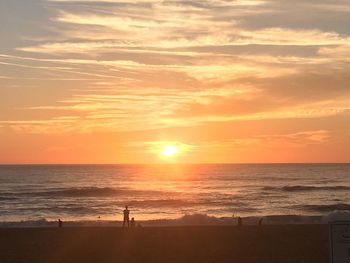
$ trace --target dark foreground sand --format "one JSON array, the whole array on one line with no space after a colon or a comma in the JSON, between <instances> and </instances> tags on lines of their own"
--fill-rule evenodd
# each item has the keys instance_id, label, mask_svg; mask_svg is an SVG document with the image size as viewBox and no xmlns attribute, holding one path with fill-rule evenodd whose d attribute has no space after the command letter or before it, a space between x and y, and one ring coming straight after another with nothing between
<instances>
[{"instance_id":1,"label":"dark foreground sand","mask_svg":"<svg viewBox=\"0 0 350 263\"><path fill-rule=\"evenodd\" d=\"M50 228L0 229L0 263L12 262L59 263L80 262L84 263L95 262L166 262L186 263L197 262L212 262L219 263L224 262L289 263L328 263L328 229L326 225L292 225L288 226L249 226L237 227L233 226L197 227L168 227L131 229L111 228Z\"/></svg>"}]
</instances>

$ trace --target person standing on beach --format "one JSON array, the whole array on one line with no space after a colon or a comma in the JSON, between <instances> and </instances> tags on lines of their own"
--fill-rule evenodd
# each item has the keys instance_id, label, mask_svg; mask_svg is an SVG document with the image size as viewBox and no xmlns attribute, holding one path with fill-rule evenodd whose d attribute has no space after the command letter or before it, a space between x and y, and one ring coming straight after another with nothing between
<instances>
[{"instance_id":1,"label":"person standing on beach","mask_svg":"<svg viewBox=\"0 0 350 263\"><path fill-rule=\"evenodd\" d=\"M127 223L127 227L129 227L129 216L130 210L128 210L128 206L125 206L125 210L124 208L123 213L124 217L123 222L123 226L124 228L126 223Z\"/></svg>"}]
</instances>

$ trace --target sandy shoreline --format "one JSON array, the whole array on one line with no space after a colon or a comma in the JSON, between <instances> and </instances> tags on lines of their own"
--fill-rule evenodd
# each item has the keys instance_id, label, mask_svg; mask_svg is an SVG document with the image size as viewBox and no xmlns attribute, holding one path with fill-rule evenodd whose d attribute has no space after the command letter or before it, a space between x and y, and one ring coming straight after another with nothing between
<instances>
[{"instance_id":1,"label":"sandy shoreline","mask_svg":"<svg viewBox=\"0 0 350 263\"><path fill-rule=\"evenodd\" d=\"M80 262L184 262L237 262L242 263L246 262L287 263L328 263L328 225L280 225L278 226L209 226L187 227L146 227L138 229L127 229L107 227L85 227L47 228L0 229L0 254L2 263L33 262L57 263Z\"/></svg>"}]
</instances>

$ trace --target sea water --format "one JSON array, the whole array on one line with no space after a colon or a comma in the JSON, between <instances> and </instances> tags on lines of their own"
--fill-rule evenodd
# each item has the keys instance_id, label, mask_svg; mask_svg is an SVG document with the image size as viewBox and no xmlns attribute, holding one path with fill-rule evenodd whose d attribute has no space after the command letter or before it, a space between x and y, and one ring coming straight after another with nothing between
<instances>
[{"instance_id":1,"label":"sea water","mask_svg":"<svg viewBox=\"0 0 350 263\"><path fill-rule=\"evenodd\" d=\"M259 218L266 218L265 222L275 222L289 219L284 223L297 222L323 222L322 220L335 214L350 216L350 164L197 164L191 165L165 164L162 165L0 165L0 222L1 226L12 225L48 225L59 218L76 224L86 222L117 224L122 220L122 211L125 205L129 206L131 216L139 222L147 223L170 224L176 222L185 224L198 223L234 223L237 217L250 218L250 223Z\"/></svg>"}]
</instances>

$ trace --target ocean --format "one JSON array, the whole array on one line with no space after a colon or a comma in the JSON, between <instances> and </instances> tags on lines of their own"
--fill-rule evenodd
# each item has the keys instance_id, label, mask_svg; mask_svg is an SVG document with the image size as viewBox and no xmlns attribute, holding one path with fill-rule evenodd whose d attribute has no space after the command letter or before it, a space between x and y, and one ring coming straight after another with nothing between
<instances>
[{"instance_id":1,"label":"ocean","mask_svg":"<svg viewBox=\"0 0 350 263\"><path fill-rule=\"evenodd\" d=\"M262 217L266 223L319 223L350 217L350 164L203 164L191 165L165 164L162 165L0 165L0 226L52 226L59 218L70 224L120 225L125 204L129 206L131 217L145 225L161 224L234 224L239 216L252 224Z\"/></svg>"}]
</instances>

